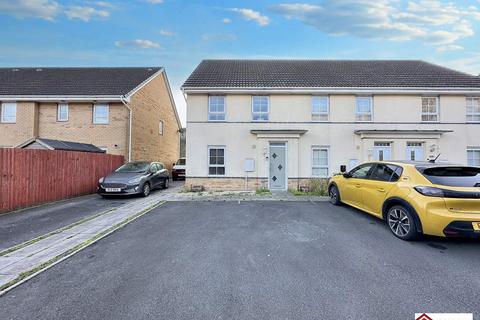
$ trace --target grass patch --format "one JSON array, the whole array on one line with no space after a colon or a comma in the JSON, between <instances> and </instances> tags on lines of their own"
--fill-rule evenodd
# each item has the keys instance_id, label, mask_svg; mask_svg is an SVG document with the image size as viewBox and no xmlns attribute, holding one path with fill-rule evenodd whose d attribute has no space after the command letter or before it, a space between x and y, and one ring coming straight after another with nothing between
<instances>
[{"instance_id":1,"label":"grass patch","mask_svg":"<svg viewBox=\"0 0 480 320\"><path fill-rule=\"evenodd\" d=\"M270 189L269 191L267 188L258 188L255 193L257 194L255 195L271 195Z\"/></svg>"},{"instance_id":2,"label":"grass patch","mask_svg":"<svg viewBox=\"0 0 480 320\"><path fill-rule=\"evenodd\" d=\"M292 189L289 190L293 195L298 196L328 196L328 180L324 179L310 179L307 184L307 185L300 188L300 190L296 190Z\"/></svg>"}]
</instances>

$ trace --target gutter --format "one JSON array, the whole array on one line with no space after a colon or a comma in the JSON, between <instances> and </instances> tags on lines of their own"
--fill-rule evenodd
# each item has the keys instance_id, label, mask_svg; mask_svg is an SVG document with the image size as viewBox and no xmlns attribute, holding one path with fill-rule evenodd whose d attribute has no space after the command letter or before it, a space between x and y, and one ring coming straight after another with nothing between
<instances>
[{"instance_id":1,"label":"gutter","mask_svg":"<svg viewBox=\"0 0 480 320\"><path fill-rule=\"evenodd\" d=\"M129 101L123 96L121 96L121 101L128 110L129 112L129 127L128 146L128 162L132 161L131 160L132 150L131 151L132 141L132 109L129 104Z\"/></svg>"},{"instance_id":2,"label":"gutter","mask_svg":"<svg viewBox=\"0 0 480 320\"><path fill-rule=\"evenodd\" d=\"M453 87L449 88L405 87L326 87L322 88L318 87L314 88L304 87L280 88L270 87L247 87L243 88L239 87L182 87L181 89L184 94L213 93L217 92L234 93L250 93L254 92L263 93L305 94L319 93L342 94L348 93L357 94L361 93L366 94L423 94L427 93L432 94L480 94L480 88L457 88Z\"/></svg>"},{"instance_id":3,"label":"gutter","mask_svg":"<svg viewBox=\"0 0 480 320\"><path fill-rule=\"evenodd\" d=\"M58 102L62 101L81 102L101 101L108 102L113 101L117 101L121 100L118 95L113 96L67 96L69 95L61 96L56 96L46 95L42 96L26 95L20 96L4 95L0 95L0 101L24 101L47 102Z\"/></svg>"}]
</instances>

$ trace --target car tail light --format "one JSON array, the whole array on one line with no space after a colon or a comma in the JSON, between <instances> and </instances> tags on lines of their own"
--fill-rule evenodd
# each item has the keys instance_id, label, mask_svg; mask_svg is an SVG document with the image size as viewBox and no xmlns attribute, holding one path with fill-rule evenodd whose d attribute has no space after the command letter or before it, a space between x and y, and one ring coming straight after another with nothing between
<instances>
[{"instance_id":1,"label":"car tail light","mask_svg":"<svg viewBox=\"0 0 480 320\"><path fill-rule=\"evenodd\" d=\"M434 187L426 186L418 186L413 188L421 194L425 196L436 197L452 198L461 199L480 199L480 192L460 191L451 190Z\"/></svg>"},{"instance_id":2,"label":"car tail light","mask_svg":"<svg viewBox=\"0 0 480 320\"><path fill-rule=\"evenodd\" d=\"M439 188L426 186L418 186L414 188L416 191L425 196L434 197L444 197L445 195L444 190Z\"/></svg>"}]
</instances>

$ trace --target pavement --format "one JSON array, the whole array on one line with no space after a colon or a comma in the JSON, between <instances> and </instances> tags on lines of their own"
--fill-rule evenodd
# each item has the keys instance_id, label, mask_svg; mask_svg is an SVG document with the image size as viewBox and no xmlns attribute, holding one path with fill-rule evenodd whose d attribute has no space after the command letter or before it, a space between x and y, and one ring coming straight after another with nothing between
<instances>
[{"instance_id":1,"label":"pavement","mask_svg":"<svg viewBox=\"0 0 480 320\"><path fill-rule=\"evenodd\" d=\"M1 319L377 319L414 319L414 314L424 312L473 312L475 317L480 316L480 243L475 241L428 238L418 242L404 242L394 237L383 222L349 207L335 207L326 202L243 201L201 202L191 201L166 203L4 295L0 299Z\"/></svg>"}]
</instances>

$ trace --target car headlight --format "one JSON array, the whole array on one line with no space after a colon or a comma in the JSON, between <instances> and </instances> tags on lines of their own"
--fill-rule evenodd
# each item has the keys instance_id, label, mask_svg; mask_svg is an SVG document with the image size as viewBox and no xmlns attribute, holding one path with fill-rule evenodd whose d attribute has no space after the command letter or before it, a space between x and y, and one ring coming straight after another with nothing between
<instances>
[{"instance_id":1,"label":"car headlight","mask_svg":"<svg viewBox=\"0 0 480 320\"><path fill-rule=\"evenodd\" d=\"M444 190L439 188L426 186L418 186L413 188L421 194L425 196L436 197L443 197L446 195L445 194Z\"/></svg>"},{"instance_id":2,"label":"car headlight","mask_svg":"<svg viewBox=\"0 0 480 320\"><path fill-rule=\"evenodd\" d=\"M104 181L104 177L101 177L98 181L99 184L102 184Z\"/></svg>"},{"instance_id":3,"label":"car headlight","mask_svg":"<svg viewBox=\"0 0 480 320\"><path fill-rule=\"evenodd\" d=\"M129 184L136 184L140 183L140 182L142 179L142 177L137 177L139 178L135 178L128 181Z\"/></svg>"}]
</instances>

